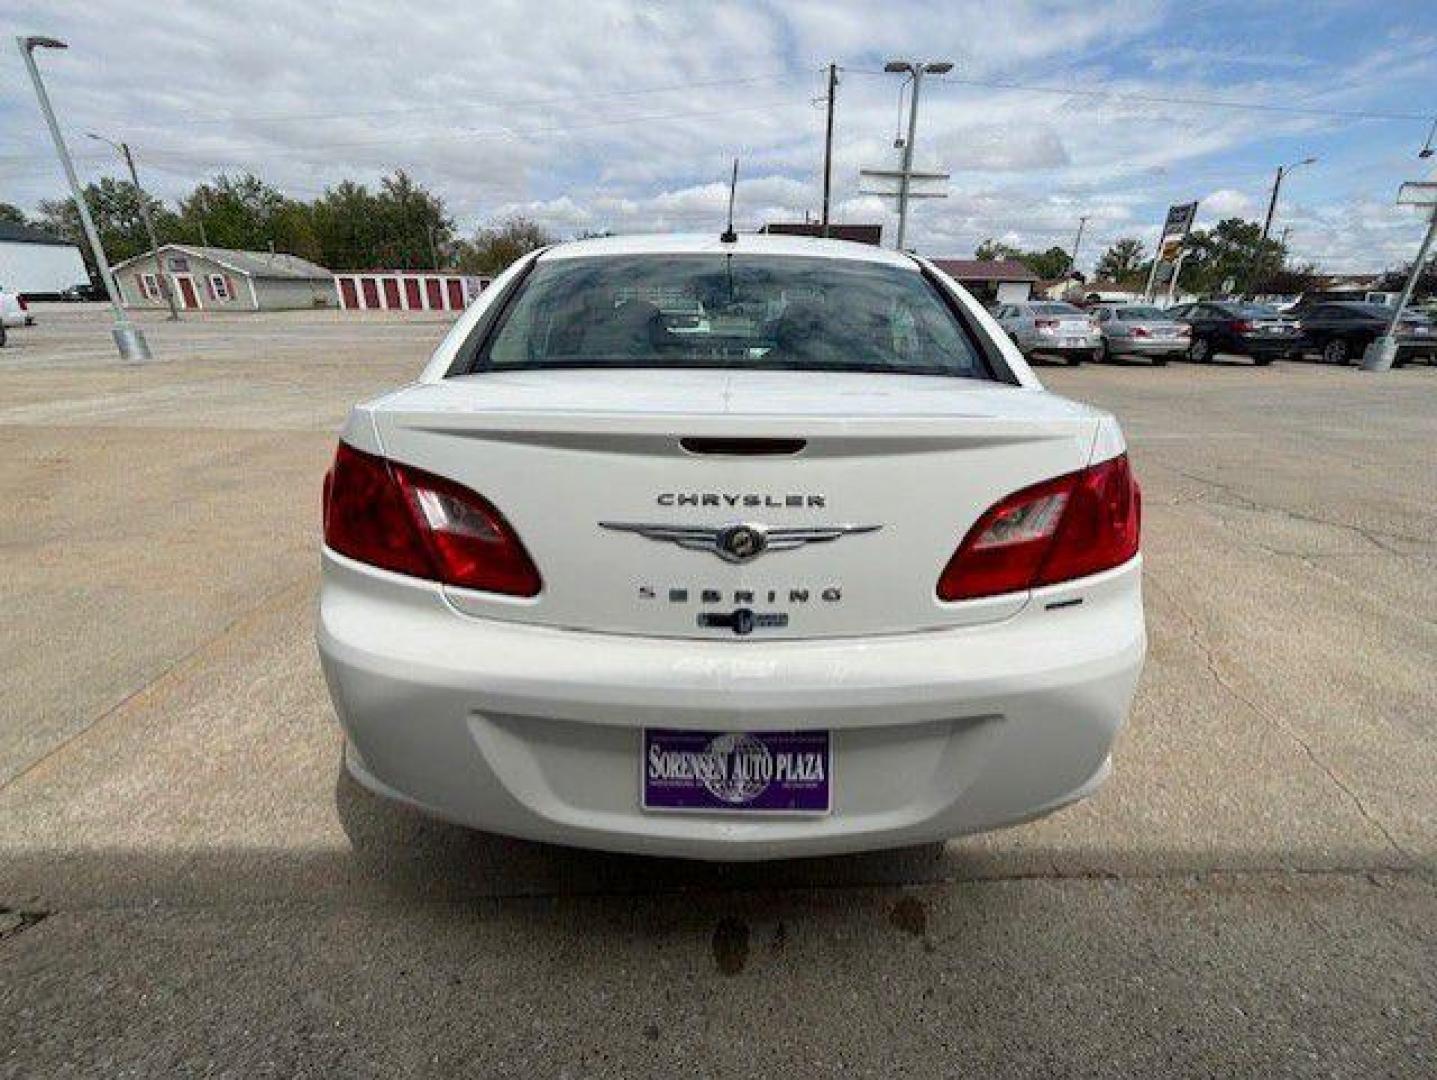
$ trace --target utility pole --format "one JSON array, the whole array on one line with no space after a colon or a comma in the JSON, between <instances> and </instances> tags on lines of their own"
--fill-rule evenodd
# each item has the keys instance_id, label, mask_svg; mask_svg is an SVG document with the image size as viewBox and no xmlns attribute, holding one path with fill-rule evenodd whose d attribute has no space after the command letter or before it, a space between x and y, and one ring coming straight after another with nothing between
<instances>
[{"instance_id":1,"label":"utility pole","mask_svg":"<svg viewBox=\"0 0 1437 1080\"><path fill-rule=\"evenodd\" d=\"M829 63L828 68L825 146L823 172L823 193L822 200L821 233L823 237L829 237L832 159L836 90L838 83L836 63Z\"/></svg>"},{"instance_id":2,"label":"utility pole","mask_svg":"<svg viewBox=\"0 0 1437 1080\"><path fill-rule=\"evenodd\" d=\"M196 190L193 197L198 201L198 211L197 220L200 236L201 247L209 247L205 227L204 218L208 211L208 202L202 184Z\"/></svg>"},{"instance_id":3,"label":"utility pole","mask_svg":"<svg viewBox=\"0 0 1437 1080\"><path fill-rule=\"evenodd\" d=\"M152 356L143 332L131 323L118 298L118 290L62 134L33 56L34 48L69 48L65 42L46 36L16 36L16 41L35 88L38 100L64 171L70 185L84 232L97 266L114 314L113 338L122 359L136 362L151 360Z\"/></svg>"},{"instance_id":4,"label":"utility pole","mask_svg":"<svg viewBox=\"0 0 1437 1080\"><path fill-rule=\"evenodd\" d=\"M109 144L120 152L128 168L133 186L136 190L140 213L151 245L151 251L155 264L157 281L169 308L168 321L180 321L175 298L161 261L158 242L146 194L141 186L131 150L126 142L116 143L90 131L87 137Z\"/></svg>"},{"instance_id":5,"label":"utility pole","mask_svg":"<svg viewBox=\"0 0 1437 1080\"><path fill-rule=\"evenodd\" d=\"M1285 176L1296 168L1317 162L1315 157L1309 157L1298 162L1281 166L1277 168L1263 227L1258 245L1249 266L1245 291L1252 293L1256 283L1254 279L1265 258L1265 244L1268 239L1282 183Z\"/></svg>"},{"instance_id":6,"label":"utility pole","mask_svg":"<svg viewBox=\"0 0 1437 1080\"><path fill-rule=\"evenodd\" d=\"M1083 233L1086 223L1089 219L1089 215L1081 215L1079 218L1079 224L1075 238L1068 268L1069 275L1076 269L1076 263Z\"/></svg>"},{"instance_id":7,"label":"utility pole","mask_svg":"<svg viewBox=\"0 0 1437 1080\"><path fill-rule=\"evenodd\" d=\"M823 188L821 226L821 235L826 238L829 234L832 163L832 152L835 114L836 90L838 83L836 63L829 63L828 70L826 109L826 126L823 177Z\"/></svg>"},{"instance_id":8,"label":"utility pole","mask_svg":"<svg viewBox=\"0 0 1437 1080\"><path fill-rule=\"evenodd\" d=\"M884 71L890 73L908 72L912 81L912 87L910 95L908 133L903 148L903 156L899 176L898 208L899 216L896 243L897 250L904 250L910 200L912 196L913 164L917 119L922 80L925 74L944 74L953 68L952 62L930 62L899 60L892 60L885 64Z\"/></svg>"}]
</instances>

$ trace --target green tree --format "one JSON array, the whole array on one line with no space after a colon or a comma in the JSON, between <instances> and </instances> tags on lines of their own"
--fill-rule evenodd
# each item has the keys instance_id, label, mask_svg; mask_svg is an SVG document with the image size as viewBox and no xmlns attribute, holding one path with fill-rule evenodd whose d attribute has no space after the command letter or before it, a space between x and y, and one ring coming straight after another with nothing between
<instances>
[{"instance_id":1,"label":"green tree","mask_svg":"<svg viewBox=\"0 0 1437 1080\"><path fill-rule=\"evenodd\" d=\"M1144 244L1136 238L1124 237L1113 243L1100 258L1095 268L1095 277L1125 285L1133 283L1141 277L1145 264Z\"/></svg>"},{"instance_id":2,"label":"green tree","mask_svg":"<svg viewBox=\"0 0 1437 1080\"><path fill-rule=\"evenodd\" d=\"M215 247L262 251L269 249L311 257L318 253L309 208L286 197L279 190L252 174L233 176L221 174L199 185L181 202L180 223L186 240L191 243L205 242Z\"/></svg>"},{"instance_id":3,"label":"green tree","mask_svg":"<svg viewBox=\"0 0 1437 1080\"><path fill-rule=\"evenodd\" d=\"M328 190L311 205L311 221L318 250L317 260L333 270L443 268L449 264L453 239L453 226L441 198L418 185L402 169L381 180L379 191L373 192L365 186L348 180Z\"/></svg>"},{"instance_id":4,"label":"green tree","mask_svg":"<svg viewBox=\"0 0 1437 1080\"><path fill-rule=\"evenodd\" d=\"M982 261L996 261L1018 257L1022 254L1018 249L994 239L988 238L979 243L975 250L975 259Z\"/></svg>"},{"instance_id":5,"label":"green tree","mask_svg":"<svg viewBox=\"0 0 1437 1080\"><path fill-rule=\"evenodd\" d=\"M8 203L0 202L0 222L22 225L28 224L29 220L26 214L20 208Z\"/></svg>"},{"instance_id":6,"label":"green tree","mask_svg":"<svg viewBox=\"0 0 1437 1080\"><path fill-rule=\"evenodd\" d=\"M1262 291L1261 278L1284 265L1285 248L1274 239L1262 240L1260 224L1233 217L1224 219L1210 230L1195 230L1186 241L1187 257L1184 262L1180 282L1183 289L1212 295L1225 292L1224 285L1230 278L1235 292Z\"/></svg>"},{"instance_id":7,"label":"green tree","mask_svg":"<svg viewBox=\"0 0 1437 1080\"><path fill-rule=\"evenodd\" d=\"M159 200L141 191L130 182L107 176L85 187L84 195L107 258L113 264L150 250L150 244L141 213L141 200L148 204L159 242L163 243L177 239L180 233L176 215ZM96 272L85 239L79 213L73 198L41 201L36 226L78 244L92 274Z\"/></svg>"},{"instance_id":8,"label":"green tree","mask_svg":"<svg viewBox=\"0 0 1437 1080\"><path fill-rule=\"evenodd\" d=\"M472 241L460 241L455 245L458 267L465 272L490 275L496 274L527 253L554 242L556 238L539 224L521 216L515 215L479 229Z\"/></svg>"}]
</instances>

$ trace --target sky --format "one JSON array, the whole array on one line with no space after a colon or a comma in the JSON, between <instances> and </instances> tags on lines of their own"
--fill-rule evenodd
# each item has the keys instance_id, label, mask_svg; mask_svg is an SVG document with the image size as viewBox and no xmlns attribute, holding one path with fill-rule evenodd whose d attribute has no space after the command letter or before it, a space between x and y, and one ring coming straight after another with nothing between
<instances>
[{"instance_id":1,"label":"sky","mask_svg":"<svg viewBox=\"0 0 1437 1080\"><path fill-rule=\"evenodd\" d=\"M880 221L891 239L896 219L892 203L860 192L860 167L893 168L903 78L881 72L887 58L951 60L952 74L923 81L915 166L950 173L946 197L916 203L907 242L928 256L965 257L986 237L1023 247L1071 246L1080 215L1089 217L1078 265L1086 270L1110 242L1133 235L1151 248L1167 205L1199 199L1198 228L1234 214L1261 219L1277 165L1318 157L1285 179L1273 234L1287 228L1294 257L1328 272L1376 271L1412 259L1423 233L1420 211L1393 205L1400 181L1427 178L1437 160L1416 158L1437 110L1437 2L1170 1L900 0L854 4L825 0L640 3L600 0L422 4L256 0L230 4L112 0L86 5L4 0L11 32L60 36L71 48L36 54L83 178L122 172L113 150L84 136L89 131L131 143L151 192L168 200L218 172L252 171L294 197L311 198L346 177L369 183L399 167L442 196L461 231L519 212L559 233L721 230L730 162L741 160L736 219L740 229L819 212L827 64L840 65L833 174L834 221ZM63 192L63 181L17 51L6 38L0 57L0 197L28 209Z\"/></svg>"}]
</instances>

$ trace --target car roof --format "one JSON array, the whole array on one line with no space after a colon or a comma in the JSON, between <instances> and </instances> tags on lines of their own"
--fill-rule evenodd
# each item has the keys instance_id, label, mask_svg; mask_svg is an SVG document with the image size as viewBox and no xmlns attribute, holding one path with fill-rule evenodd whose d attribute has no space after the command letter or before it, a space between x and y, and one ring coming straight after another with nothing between
<instances>
[{"instance_id":1,"label":"car roof","mask_svg":"<svg viewBox=\"0 0 1437 1080\"><path fill-rule=\"evenodd\" d=\"M919 265L913 258L903 253L866 244L839 240L775 234L739 234L733 243L724 243L716 231L701 233L649 234L592 238L558 244L545 250L539 259L544 262L576 258L608 256L708 254L743 254L810 257L881 264L916 271Z\"/></svg>"}]
</instances>

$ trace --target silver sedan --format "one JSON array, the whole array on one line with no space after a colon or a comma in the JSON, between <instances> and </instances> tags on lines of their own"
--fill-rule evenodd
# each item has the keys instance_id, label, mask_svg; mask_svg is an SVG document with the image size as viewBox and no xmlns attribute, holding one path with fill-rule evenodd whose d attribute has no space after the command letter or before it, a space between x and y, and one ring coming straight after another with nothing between
<instances>
[{"instance_id":1,"label":"silver sedan","mask_svg":"<svg viewBox=\"0 0 1437 1080\"><path fill-rule=\"evenodd\" d=\"M1107 361L1120 356L1137 356L1149 358L1154 365L1165 365L1170 357L1186 354L1190 341L1190 330L1186 325L1173 319L1157 307L1137 304L1111 304L1098 306L1094 311L1102 337L1100 359Z\"/></svg>"}]
</instances>

